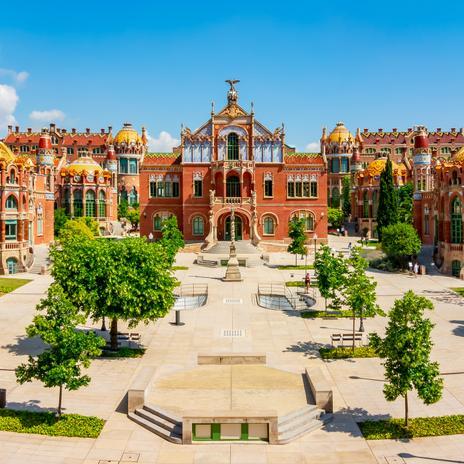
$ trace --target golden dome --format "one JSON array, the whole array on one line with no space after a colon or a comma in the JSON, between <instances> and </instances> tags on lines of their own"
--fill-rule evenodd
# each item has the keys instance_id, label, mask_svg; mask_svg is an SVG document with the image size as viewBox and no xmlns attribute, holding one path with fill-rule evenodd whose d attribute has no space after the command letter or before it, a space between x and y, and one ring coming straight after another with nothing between
<instances>
[{"instance_id":1,"label":"golden dome","mask_svg":"<svg viewBox=\"0 0 464 464\"><path fill-rule=\"evenodd\" d=\"M99 174L103 173L103 168L94 160L90 157L80 157L74 161L64 168L64 169L72 175L77 174L81 175L84 171L87 173L92 173Z\"/></svg>"},{"instance_id":2,"label":"golden dome","mask_svg":"<svg viewBox=\"0 0 464 464\"><path fill-rule=\"evenodd\" d=\"M354 137L353 136L345 126L343 122L338 122L333 130L328 137L331 142L341 143L349 141L354 141Z\"/></svg>"},{"instance_id":3,"label":"golden dome","mask_svg":"<svg viewBox=\"0 0 464 464\"><path fill-rule=\"evenodd\" d=\"M2 142L0 142L0 161L4 161L8 164L13 161L14 161L15 157L13 153L8 147L7 145Z\"/></svg>"},{"instance_id":4,"label":"golden dome","mask_svg":"<svg viewBox=\"0 0 464 464\"><path fill-rule=\"evenodd\" d=\"M114 143L117 144L126 143L127 145L132 144L136 144L143 143L142 139L136 130L132 126L132 124L128 123L124 123L123 128L118 132L114 138Z\"/></svg>"},{"instance_id":5,"label":"golden dome","mask_svg":"<svg viewBox=\"0 0 464 464\"><path fill-rule=\"evenodd\" d=\"M379 176L385 169L387 161L387 158L380 158L371 162L368 166L365 171L366 174L372 177ZM392 160L392 170L394 174L396 172L400 173L405 170L405 166L399 165Z\"/></svg>"},{"instance_id":6,"label":"golden dome","mask_svg":"<svg viewBox=\"0 0 464 464\"><path fill-rule=\"evenodd\" d=\"M451 161L455 162L453 163L463 164L464 162L464 147L458 150L458 151L452 159Z\"/></svg>"}]
</instances>

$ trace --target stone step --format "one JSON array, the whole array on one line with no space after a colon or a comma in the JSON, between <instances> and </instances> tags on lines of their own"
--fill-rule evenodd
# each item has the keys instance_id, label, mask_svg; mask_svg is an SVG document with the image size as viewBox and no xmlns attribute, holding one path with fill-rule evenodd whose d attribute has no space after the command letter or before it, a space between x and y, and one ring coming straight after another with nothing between
<instances>
[{"instance_id":1,"label":"stone step","mask_svg":"<svg viewBox=\"0 0 464 464\"><path fill-rule=\"evenodd\" d=\"M285 444L290 442L308 433L319 429L328 422L332 419L332 414L323 414L317 419L312 419L311 421L303 423L298 427L289 429L282 432L279 430L278 436L278 440L279 444Z\"/></svg>"},{"instance_id":2,"label":"stone step","mask_svg":"<svg viewBox=\"0 0 464 464\"><path fill-rule=\"evenodd\" d=\"M173 424L174 425L178 425L182 424L182 418L181 418L170 412L166 411L161 408L157 406L150 405L144 404L143 409Z\"/></svg>"},{"instance_id":3,"label":"stone step","mask_svg":"<svg viewBox=\"0 0 464 464\"><path fill-rule=\"evenodd\" d=\"M182 444L182 437L173 431L169 431L162 427L132 412L128 414L129 418L143 427L170 442L178 444Z\"/></svg>"},{"instance_id":4,"label":"stone step","mask_svg":"<svg viewBox=\"0 0 464 464\"><path fill-rule=\"evenodd\" d=\"M143 408L139 408L135 410L135 414L158 426L163 428L167 431L175 435L180 436L182 435L182 425L178 423L175 425L171 422L159 416L155 415Z\"/></svg>"},{"instance_id":5,"label":"stone step","mask_svg":"<svg viewBox=\"0 0 464 464\"><path fill-rule=\"evenodd\" d=\"M287 415L280 417L279 416L278 423L279 427L282 426L286 425L286 424L295 420L302 416L305 416L319 411L316 405L309 405L309 404L304 407L287 414Z\"/></svg>"}]
</instances>

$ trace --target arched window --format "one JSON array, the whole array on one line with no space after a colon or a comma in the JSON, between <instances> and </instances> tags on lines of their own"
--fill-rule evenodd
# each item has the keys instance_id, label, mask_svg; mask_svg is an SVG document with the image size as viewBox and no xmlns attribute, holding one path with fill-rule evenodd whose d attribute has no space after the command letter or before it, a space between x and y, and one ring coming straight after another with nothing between
<instances>
[{"instance_id":1,"label":"arched window","mask_svg":"<svg viewBox=\"0 0 464 464\"><path fill-rule=\"evenodd\" d=\"M73 194L73 213L74 217L81 217L83 214L83 206L82 191L80 190L75 190Z\"/></svg>"},{"instance_id":2,"label":"arched window","mask_svg":"<svg viewBox=\"0 0 464 464\"><path fill-rule=\"evenodd\" d=\"M106 217L106 203L105 205L106 200L106 196L104 191L102 190L100 190L99 195L99 212L98 216L103 218Z\"/></svg>"},{"instance_id":3,"label":"arched window","mask_svg":"<svg viewBox=\"0 0 464 464\"><path fill-rule=\"evenodd\" d=\"M226 183L226 196L229 197L240 197L240 182L238 177L233 175L227 178Z\"/></svg>"},{"instance_id":4,"label":"arched window","mask_svg":"<svg viewBox=\"0 0 464 464\"><path fill-rule=\"evenodd\" d=\"M336 187L332 189L332 197L331 206L334 208L339 208L340 206L340 192L338 188Z\"/></svg>"},{"instance_id":5,"label":"arched window","mask_svg":"<svg viewBox=\"0 0 464 464\"><path fill-rule=\"evenodd\" d=\"M6 260L6 261L8 272L8 274L16 274L17 270L17 259L13 257L11 257Z\"/></svg>"},{"instance_id":6,"label":"arched window","mask_svg":"<svg viewBox=\"0 0 464 464\"><path fill-rule=\"evenodd\" d=\"M127 191L124 185L123 187L122 185L120 193L120 203L124 203L123 202L127 203L128 201L128 196Z\"/></svg>"},{"instance_id":7,"label":"arched window","mask_svg":"<svg viewBox=\"0 0 464 464\"><path fill-rule=\"evenodd\" d=\"M460 198L456 197L452 200L451 207L451 243L462 243L462 211Z\"/></svg>"},{"instance_id":8,"label":"arched window","mask_svg":"<svg viewBox=\"0 0 464 464\"><path fill-rule=\"evenodd\" d=\"M135 187L133 187L130 192L128 197L129 203L130 205L134 205L138 202L138 198L137 191Z\"/></svg>"},{"instance_id":9,"label":"arched window","mask_svg":"<svg viewBox=\"0 0 464 464\"><path fill-rule=\"evenodd\" d=\"M239 144L238 135L235 133L231 133L228 135L227 146L227 154L228 160L239 160Z\"/></svg>"},{"instance_id":10,"label":"arched window","mask_svg":"<svg viewBox=\"0 0 464 464\"><path fill-rule=\"evenodd\" d=\"M7 183L11 184L15 184L16 182L15 170L13 169L9 172L9 176L7 178Z\"/></svg>"},{"instance_id":11,"label":"arched window","mask_svg":"<svg viewBox=\"0 0 464 464\"><path fill-rule=\"evenodd\" d=\"M349 161L347 157L343 157L341 160L341 172L345 173L349 172Z\"/></svg>"},{"instance_id":12,"label":"arched window","mask_svg":"<svg viewBox=\"0 0 464 464\"><path fill-rule=\"evenodd\" d=\"M315 222L313 213L309 211L301 211L295 214L295 216L299 218L304 220L305 226L305 230L306 232L311 231L315 230L314 229Z\"/></svg>"},{"instance_id":13,"label":"arched window","mask_svg":"<svg viewBox=\"0 0 464 464\"><path fill-rule=\"evenodd\" d=\"M18 208L18 202L15 196L13 195L9 195L6 201L6 209L15 210L19 209Z\"/></svg>"},{"instance_id":14,"label":"arched window","mask_svg":"<svg viewBox=\"0 0 464 464\"><path fill-rule=\"evenodd\" d=\"M339 173L340 171L340 163L338 158L333 158L332 161L332 173Z\"/></svg>"},{"instance_id":15,"label":"arched window","mask_svg":"<svg viewBox=\"0 0 464 464\"><path fill-rule=\"evenodd\" d=\"M364 191L363 196L363 217L365 218L369 218L369 205L368 192L366 191Z\"/></svg>"},{"instance_id":16,"label":"arched window","mask_svg":"<svg viewBox=\"0 0 464 464\"><path fill-rule=\"evenodd\" d=\"M156 231L161 231L162 225L162 220L163 220L161 216L157 214L157 215L154 216L153 223L153 229Z\"/></svg>"},{"instance_id":17,"label":"arched window","mask_svg":"<svg viewBox=\"0 0 464 464\"><path fill-rule=\"evenodd\" d=\"M193 235L204 235L204 221L203 217L199 216L197 216L193 218L192 227L192 231Z\"/></svg>"},{"instance_id":18,"label":"arched window","mask_svg":"<svg viewBox=\"0 0 464 464\"><path fill-rule=\"evenodd\" d=\"M95 203L96 197L95 192L92 190L88 190L86 193L86 216L91 217L95 217L96 213Z\"/></svg>"},{"instance_id":19,"label":"arched window","mask_svg":"<svg viewBox=\"0 0 464 464\"><path fill-rule=\"evenodd\" d=\"M264 235L274 235L275 231L275 221L273 217L271 216L266 216L263 221L263 231Z\"/></svg>"},{"instance_id":20,"label":"arched window","mask_svg":"<svg viewBox=\"0 0 464 464\"><path fill-rule=\"evenodd\" d=\"M378 204L378 193L375 189L372 194L372 204L373 214L373 218L376 218L377 216Z\"/></svg>"}]
</instances>

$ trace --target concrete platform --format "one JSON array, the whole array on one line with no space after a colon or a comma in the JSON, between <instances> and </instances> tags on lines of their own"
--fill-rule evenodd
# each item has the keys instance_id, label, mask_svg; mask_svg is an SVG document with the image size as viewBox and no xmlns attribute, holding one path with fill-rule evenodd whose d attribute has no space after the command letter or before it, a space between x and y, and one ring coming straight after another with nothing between
<instances>
[{"instance_id":1,"label":"concrete platform","mask_svg":"<svg viewBox=\"0 0 464 464\"><path fill-rule=\"evenodd\" d=\"M308 404L306 391L302 375L284 371L262 365L204 365L167 376L155 381L147 397L147 403L161 405L166 409L181 416L187 411L200 410L205 414L214 415L214 411L221 410L243 410L266 411L270 409L275 410L279 416L287 414Z\"/></svg>"}]
</instances>

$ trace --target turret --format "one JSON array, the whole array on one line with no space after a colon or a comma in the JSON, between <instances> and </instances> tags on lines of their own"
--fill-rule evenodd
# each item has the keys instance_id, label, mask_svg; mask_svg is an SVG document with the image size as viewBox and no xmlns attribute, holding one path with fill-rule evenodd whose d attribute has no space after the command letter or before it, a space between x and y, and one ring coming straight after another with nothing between
<instances>
[{"instance_id":1,"label":"turret","mask_svg":"<svg viewBox=\"0 0 464 464\"><path fill-rule=\"evenodd\" d=\"M430 173L431 157L427 132L426 128L423 126L418 126L416 129L416 134L414 138L413 162L415 185L415 192L427 191L431 189L431 175Z\"/></svg>"},{"instance_id":2,"label":"turret","mask_svg":"<svg viewBox=\"0 0 464 464\"><path fill-rule=\"evenodd\" d=\"M39 141L37 153L37 166L53 166L54 151L52 147L51 139L47 129L43 129Z\"/></svg>"}]
</instances>

